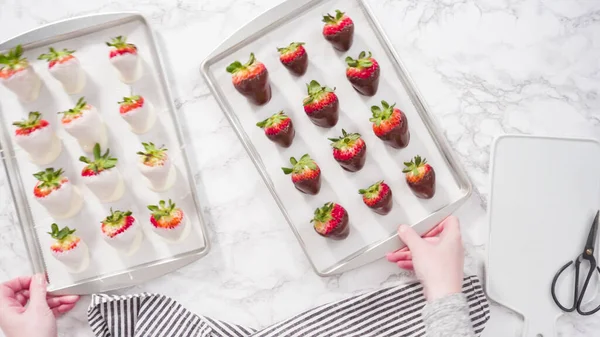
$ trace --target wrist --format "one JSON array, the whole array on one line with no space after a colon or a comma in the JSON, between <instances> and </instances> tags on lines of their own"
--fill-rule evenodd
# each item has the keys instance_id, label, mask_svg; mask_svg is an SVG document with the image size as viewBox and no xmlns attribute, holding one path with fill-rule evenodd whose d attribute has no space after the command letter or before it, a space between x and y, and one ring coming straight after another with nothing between
<instances>
[{"instance_id":1,"label":"wrist","mask_svg":"<svg viewBox=\"0 0 600 337\"><path fill-rule=\"evenodd\" d=\"M446 297L455 294L462 293L462 284L457 284L445 283L447 284L429 285L424 285L424 294L427 301L432 301Z\"/></svg>"}]
</instances>

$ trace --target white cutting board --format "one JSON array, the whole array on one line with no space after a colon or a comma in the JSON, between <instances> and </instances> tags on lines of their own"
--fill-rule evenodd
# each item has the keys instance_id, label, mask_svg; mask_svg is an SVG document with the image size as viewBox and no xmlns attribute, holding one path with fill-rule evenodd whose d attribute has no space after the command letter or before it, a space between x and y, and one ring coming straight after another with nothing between
<instances>
[{"instance_id":1,"label":"white cutting board","mask_svg":"<svg viewBox=\"0 0 600 337\"><path fill-rule=\"evenodd\" d=\"M567 262L576 258L582 251L595 214L600 207L600 143L594 140L505 135L496 139L492 151L491 190L489 206L489 216L490 230L486 279L488 295L493 300L523 315L524 321L523 337L557 337L555 323L562 312L553 302L550 291L551 283L556 272ZM564 304L572 303L573 273L567 273L559 285L558 293ZM595 294L597 286L588 290Z\"/></svg>"}]
</instances>

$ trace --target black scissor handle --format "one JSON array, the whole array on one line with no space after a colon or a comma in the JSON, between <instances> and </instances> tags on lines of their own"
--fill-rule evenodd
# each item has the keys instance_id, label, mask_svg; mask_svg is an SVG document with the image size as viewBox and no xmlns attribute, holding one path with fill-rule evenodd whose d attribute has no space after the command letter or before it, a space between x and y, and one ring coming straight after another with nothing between
<instances>
[{"instance_id":1,"label":"black scissor handle","mask_svg":"<svg viewBox=\"0 0 600 337\"><path fill-rule=\"evenodd\" d=\"M585 281L580 295L577 301L576 308L577 312L582 315L587 316L594 314L599 311L600 311L600 305L594 309L590 311L584 311L581 309L581 305L583 301L586 291L592 276L595 271L599 272L600 274L600 269L597 265L596 267L596 263L595 258L593 261L589 261L594 264L592 264L589 271Z\"/></svg>"},{"instance_id":2,"label":"black scissor handle","mask_svg":"<svg viewBox=\"0 0 600 337\"><path fill-rule=\"evenodd\" d=\"M556 295L555 287L560 275L570 266L573 264L573 260L564 265L555 275L553 279L551 287L551 291L552 297L556 305L562 310L566 312L571 312L575 311L578 307L579 299L578 293L579 273L579 268L580 262L578 258L575 262L575 279L574 290L573 305L571 308L567 308L561 304Z\"/></svg>"}]
</instances>

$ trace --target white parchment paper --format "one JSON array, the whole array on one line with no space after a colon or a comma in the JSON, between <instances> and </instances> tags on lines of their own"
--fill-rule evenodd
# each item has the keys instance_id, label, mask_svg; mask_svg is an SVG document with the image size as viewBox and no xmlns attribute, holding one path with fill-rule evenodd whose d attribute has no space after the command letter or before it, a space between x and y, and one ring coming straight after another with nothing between
<instances>
[{"instance_id":1,"label":"white parchment paper","mask_svg":"<svg viewBox=\"0 0 600 337\"><path fill-rule=\"evenodd\" d=\"M74 49L87 75L87 82L82 94L66 95L60 83L49 74L46 61L38 61L37 57L48 50L49 45L25 51L25 55L43 80L40 96L35 102L23 104L4 87L0 87L0 100L5 122L10 123L25 118L29 111L39 111L50 123L63 143L63 151L56 161L41 167L30 162L27 153L16 145L12 133L10 137L30 206L52 289L65 287L89 278L122 272L139 265L172 257L204 248L204 241L199 214L200 210L196 209L191 189L196 187L189 180L177 139L175 122L171 117L168 103L164 97L158 72L158 59L152 54L150 36L143 21L133 21L72 39L52 44L56 49ZM111 153L119 160L117 167L124 176L126 193L122 199L114 203L102 204L82 182L80 173L85 164L78 161L80 155L92 156L83 152L75 139L62 128L58 111L69 110L82 95L90 105L96 106L106 125ZM34 199L33 190L36 180L32 174L47 167L64 168L67 177L81 190L84 200L83 210L76 216L65 220L56 220ZM136 152L142 150L141 142L152 142L159 146L164 144L168 148L177 173L177 181L172 189L157 194L148 188L136 165L138 158ZM77 234L89 245L91 257L90 268L79 274L70 274L62 263L52 258L49 247L53 241L47 233L52 222L77 229ZM130 210L143 229L144 238L138 253L127 257L104 242L100 230L101 222L109 213L110 207L121 210ZM145 206L170 198L183 209L188 225L193 226L190 235L180 243L168 244L151 231L150 214ZM109 49L104 43L119 35L127 36L129 42L137 46L143 63L144 75L140 80L130 86L122 83L109 60ZM132 94L141 94L154 105L157 116L157 123L148 133L141 135L134 134L119 114L119 100Z\"/></svg>"},{"instance_id":2,"label":"white parchment paper","mask_svg":"<svg viewBox=\"0 0 600 337\"><path fill-rule=\"evenodd\" d=\"M400 223L413 224L464 196L455 180L441 153L412 103L399 77L393 68L393 61L385 52L358 1L331 0L324 3L273 29L262 37L212 65L209 69L257 151L264 166L312 261L316 268L321 271L333 266L364 247L390 237ZM231 82L231 75L224 69L234 60L246 63L251 52L268 67L273 96L269 103L260 107L253 105L237 92ZM381 99L396 105L407 114L411 136L409 147L400 150L386 146L372 131L370 106L380 104ZM336 127L329 129L320 128L312 124L303 110L302 100L307 94L305 85L313 79L336 90L340 103L340 120ZM345 56L356 58L363 50L372 52L382 69L379 91L374 97L365 97L355 92L345 75ZM354 173L344 171L334 159L328 138L340 136L342 128L349 132L359 132L365 140L368 148L366 165L361 171ZM349 213L351 232L346 240L336 241L318 236L310 223L314 210L329 201L340 203ZM403 163L416 155L424 156L434 168L437 176L437 192L432 200L417 199L409 190L402 172ZM298 158L308 152L322 169L322 189L317 196L305 195L295 189L290 177L283 174L280 167L290 167L289 160L291 156ZM355 23L354 44L348 53L337 52L322 36L322 16L337 9L346 12ZM293 120L296 130L296 137L291 147L284 149L271 142L255 124L283 109ZM385 216L377 215L364 205L358 190L369 186L379 180L385 180L393 190L394 204L392 212ZM293 76L280 62L276 48L286 46L291 42L305 42L310 62L307 73L301 77Z\"/></svg>"}]
</instances>

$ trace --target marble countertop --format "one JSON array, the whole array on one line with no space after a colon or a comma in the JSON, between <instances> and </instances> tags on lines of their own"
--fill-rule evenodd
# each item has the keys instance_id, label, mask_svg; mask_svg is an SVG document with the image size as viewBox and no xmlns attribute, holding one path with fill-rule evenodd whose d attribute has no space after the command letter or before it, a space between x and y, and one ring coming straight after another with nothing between
<instances>
[{"instance_id":1,"label":"marble countertop","mask_svg":"<svg viewBox=\"0 0 600 337\"><path fill-rule=\"evenodd\" d=\"M113 11L136 10L146 15L162 41L169 76L178 110L193 135L189 150L195 152L198 166L195 174L212 245L211 253L199 262L164 277L121 292L158 292L171 296L195 312L255 327L265 326L317 305L385 285L412 280L413 276L384 261L380 261L336 277L320 278L314 273L243 148L210 93L199 72L200 63L221 41L254 17L282 0L94 0L86 1L0 0L0 41L40 25L84 14ZM487 186L490 144L495 136L505 133L516 133L600 138L600 1L575 0L368 0L467 171L475 187L475 194L458 213L464 227L467 249L466 272L480 274L485 247ZM5 174L0 169L0 281L30 272ZM486 336L520 336L522 322L519 317L494 305ZM600 317L583 318L566 314L558 320L560 336L590 336L600 328ZM85 298L73 312L59 321L60 336L91 336L85 314L88 302Z\"/></svg>"}]
</instances>

